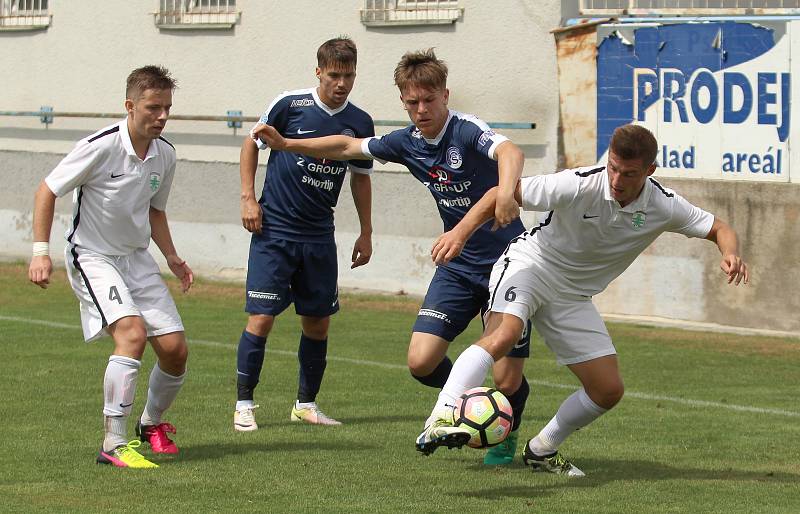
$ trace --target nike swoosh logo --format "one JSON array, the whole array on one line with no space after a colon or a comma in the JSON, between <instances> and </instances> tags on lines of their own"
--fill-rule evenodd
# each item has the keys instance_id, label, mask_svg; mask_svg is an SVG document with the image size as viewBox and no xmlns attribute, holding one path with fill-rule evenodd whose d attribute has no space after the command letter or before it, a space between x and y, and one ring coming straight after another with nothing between
<instances>
[{"instance_id":1,"label":"nike swoosh logo","mask_svg":"<svg viewBox=\"0 0 800 514\"><path fill-rule=\"evenodd\" d=\"M316 130L303 130L298 128L297 130L297 134L300 135L316 132Z\"/></svg>"},{"instance_id":2,"label":"nike swoosh logo","mask_svg":"<svg viewBox=\"0 0 800 514\"><path fill-rule=\"evenodd\" d=\"M413 157L418 160L423 160L427 159L427 157Z\"/></svg>"},{"instance_id":3,"label":"nike swoosh logo","mask_svg":"<svg viewBox=\"0 0 800 514\"><path fill-rule=\"evenodd\" d=\"M584 214L583 217L583 219L589 219L598 218L599 216L600 215L589 216L591 215Z\"/></svg>"},{"instance_id":4,"label":"nike swoosh logo","mask_svg":"<svg viewBox=\"0 0 800 514\"><path fill-rule=\"evenodd\" d=\"M118 175L114 175L112 171L111 175L111 178L118 178L125 175L124 173Z\"/></svg>"},{"instance_id":5,"label":"nike swoosh logo","mask_svg":"<svg viewBox=\"0 0 800 514\"><path fill-rule=\"evenodd\" d=\"M124 409L125 408L127 408L133 405L133 403L126 404L120 403L119 406Z\"/></svg>"}]
</instances>

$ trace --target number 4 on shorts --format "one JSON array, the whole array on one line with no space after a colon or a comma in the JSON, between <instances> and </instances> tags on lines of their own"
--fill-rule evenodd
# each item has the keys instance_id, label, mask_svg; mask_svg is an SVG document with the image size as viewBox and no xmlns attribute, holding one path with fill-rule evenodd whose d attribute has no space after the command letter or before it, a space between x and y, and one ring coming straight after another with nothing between
<instances>
[{"instance_id":1,"label":"number 4 on shorts","mask_svg":"<svg viewBox=\"0 0 800 514\"><path fill-rule=\"evenodd\" d=\"M109 294L108 299L111 300L117 300L120 305L123 303L120 296L116 286L111 286L109 290Z\"/></svg>"}]
</instances>

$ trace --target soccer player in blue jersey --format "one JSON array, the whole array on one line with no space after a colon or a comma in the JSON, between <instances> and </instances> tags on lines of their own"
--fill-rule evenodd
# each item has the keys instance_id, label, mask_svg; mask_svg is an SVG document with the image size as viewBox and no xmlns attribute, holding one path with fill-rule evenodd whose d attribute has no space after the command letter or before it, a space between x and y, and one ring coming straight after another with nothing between
<instances>
[{"instance_id":1,"label":"soccer player in blue jersey","mask_svg":"<svg viewBox=\"0 0 800 514\"><path fill-rule=\"evenodd\" d=\"M263 363L267 338L276 317L293 302L301 319L302 331L298 350L299 382L297 398L289 419L313 424L336 425L341 423L321 412L316 403L326 365L328 329L331 315L338 311L337 266L333 213L348 167L351 173L351 188L361 228L352 253L352 269L370 261L372 250L370 158L318 159L300 152L274 149L270 152L262 197L256 202L254 185L259 149L267 148L259 141L248 136L242 145L240 162L242 224L252 234L246 288L246 310L250 316L240 339L237 358L237 400L233 427L238 431L252 431L258 429L253 412L256 407L253 397ZM286 92L273 100L260 120L288 136L307 137L342 135L347 139L369 137L375 133L370 115L348 101L356 75L357 50L352 40L342 37L324 42L318 49L316 74L319 87Z\"/></svg>"},{"instance_id":2,"label":"soccer player in blue jersey","mask_svg":"<svg viewBox=\"0 0 800 514\"><path fill-rule=\"evenodd\" d=\"M430 50L404 54L395 71L395 82L400 91L400 98L414 125L380 137L356 139L335 136L316 139L285 139L286 132L266 125L257 126L253 133L274 149L337 159L375 159L403 164L433 195L446 231L455 226L488 189L499 185L495 215L497 229L490 223L484 225L459 249L460 255L436 270L414 326L408 353L408 365L413 376L425 385L441 389L447 380L452 364L446 354L450 343L486 305L489 299L488 281L491 267L513 238L525 231L519 217L519 207L513 197L515 184L521 175L524 157L520 149L505 137L494 132L480 119L448 109L447 66ZM523 375L523 365L529 351L529 334L524 334L522 340L494 368L495 385L509 398L514 410L514 429L503 445L492 448L483 461L488 464L506 464L512 461L516 446L517 432L529 390L528 382ZM440 443L456 445L457 441L444 434Z\"/></svg>"}]
</instances>

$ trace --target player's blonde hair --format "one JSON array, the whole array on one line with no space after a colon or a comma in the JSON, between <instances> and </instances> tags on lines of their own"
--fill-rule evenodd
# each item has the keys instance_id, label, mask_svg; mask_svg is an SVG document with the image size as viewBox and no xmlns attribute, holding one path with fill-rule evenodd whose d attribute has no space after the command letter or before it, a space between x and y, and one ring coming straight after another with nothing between
<instances>
[{"instance_id":1,"label":"player's blonde hair","mask_svg":"<svg viewBox=\"0 0 800 514\"><path fill-rule=\"evenodd\" d=\"M341 36L329 40L323 43L318 49L317 54L318 67L322 69L334 67L341 67L345 68L351 65L355 68L357 61L357 49L355 44L348 36Z\"/></svg>"},{"instance_id":2,"label":"player's blonde hair","mask_svg":"<svg viewBox=\"0 0 800 514\"><path fill-rule=\"evenodd\" d=\"M146 90L151 89L163 90L168 89L171 91L177 87L177 82L170 76L170 72L165 67L152 65L148 65L140 68L135 69L129 74L126 84L126 98L133 100L138 99Z\"/></svg>"},{"instance_id":3,"label":"player's blonde hair","mask_svg":"<svg viewBox=\"0 0 800 514\"><path fill-rule=\"evenodd\" d=\"M640 159L645 166L649 166L655 162L658 151L658 145L655 137L648 129L642 126L632 124L628 124L616 128L612 136L609 148L616 156L624 160L635 159Z\"/></svg>"},{"instance_id":4,"label":"player's blonde hair","mask_svg":"<svg viewBox=\"0 0 800 514\"><path fill-rule=\"evenodd\" d=\"M436 57L433 47L429 49L405 53L394 70L394 82L402 93L410 84L433 90L441 90L446 88L448 69L444 62Z\"/></svg>"}]
</instances>

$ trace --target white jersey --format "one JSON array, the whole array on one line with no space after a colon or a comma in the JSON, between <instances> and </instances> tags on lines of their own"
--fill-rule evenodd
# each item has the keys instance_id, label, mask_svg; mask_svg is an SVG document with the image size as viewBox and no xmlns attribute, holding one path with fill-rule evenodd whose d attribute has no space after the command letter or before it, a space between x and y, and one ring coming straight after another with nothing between
<instances>
[{"instance_id":1,"label":"white jersey","mask_svg":"<svg viewBox=\"0 0 800 514\"><path fill-rule=\"evenodd\" d=\"M550 287L557 292L591 297L604 290L610 282L618 276L663 232L675 232L691 237L706 237L714 223L713 215L693 205L673 191L662 186L652 178L646 180L643 190L636 200L622 208L612 195L605 166L566 170L553 174L522 178L522 205L525 210L550 211L545 222L518 237L512 244L522 250L529 266L538 272L540 278Z\"/></svg>"},{"instance_id":2,"label":"white jersey","mask_svg":"<svg viewBox=\"0 0 800 514\"><path fill-rule=\"evenodd\" d=\"M55 196L61 197L73 190L73 223L65 235L68 242L104 255L128 255L138 249L148 247L150 238L149 207L165 210L176 164L175 149L169 142L160 137L151 142L144 161L137 156L131 142L126 119L103 129L77 143L75 147L44 180Z\"/></svg>"}]
</instances>

